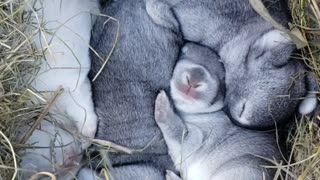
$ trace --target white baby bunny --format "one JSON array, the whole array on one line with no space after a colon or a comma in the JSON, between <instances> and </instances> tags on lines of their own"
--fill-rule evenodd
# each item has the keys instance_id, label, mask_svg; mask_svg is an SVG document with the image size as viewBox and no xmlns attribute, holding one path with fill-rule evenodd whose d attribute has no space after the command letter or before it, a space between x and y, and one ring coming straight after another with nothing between
<instances>
[{"instance_id":1,"label":"white baby bunny","mask_svg":"<svg viewBox=\"0 0 320 180\"><path fill-rule=\"evenodd\" d=\"M24 169L31 169L37 171L47 171L59 174L57 167L66 167L79 164L82 158L81 152L91 144L88 142L82 142L74 139L72 133L76 133L89 138L93 138L95 134L97 126L97 119L95 114L91 96L91 87L89 79L87 77L90 67L89 50L89 43L93 21L92 16L90 12L98 13L99 9L98 0L31 0L26 7L25 11L32 11L36 28L27 32L35 34L32 40L38 50L44 49L44 57L38 75L31 84L32 88L38 92L49 92L56 91L60 86L64 88L64 92L60 95L49 112L65 129L58 127L44 120L27 141L27 144L32 144L36 147L43 147L38 149L28 149L20 153L22 159L21 166ZM52 151L52 148L45 148L54 146L58 151ZM47 100L51 99L52 95L46 96ZM67 159L71 158L71 162Z\"/></svg>"}]
</instances>

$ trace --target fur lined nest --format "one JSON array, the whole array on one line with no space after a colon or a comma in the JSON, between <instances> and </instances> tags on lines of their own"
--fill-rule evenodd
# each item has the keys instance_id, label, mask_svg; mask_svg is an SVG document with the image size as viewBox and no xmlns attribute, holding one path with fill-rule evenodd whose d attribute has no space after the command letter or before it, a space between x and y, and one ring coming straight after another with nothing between
<instances>
[{"instance_id":1,"label":"fur lined nest","mask_svg":"<svg viewBox=\"0 0 320 180\"><path fill-rule=\"evenodd\" d=\"M31 27L40 26L31 23L33 18L32 13L24 12L28 0L0 0L0 179L15 179L19 168L19 158L16 153L23 148L29 148L17 139L20 128L27 125L32 125L46 110L46 105L33 103L34 92L29 89L29 84L36 75L40 67L43 52L37 52L34 47L31 41L32 37L23 34ZM295 125L291 128L287 143L291 151L287 165L279 164L272 168L277 168L279 177L281 179L315 180L320 179L320 108L318 108L314 115L307 117L295 118ZM289 0L290 8L292 12L292 27L296 27L300 30L302 37L307 43L305 47L301 49L300 59L305 62L316 75L320 83L320 13L318 0ZM279 173L284 171L286 175Z\"/></svg>"}]
</instances>

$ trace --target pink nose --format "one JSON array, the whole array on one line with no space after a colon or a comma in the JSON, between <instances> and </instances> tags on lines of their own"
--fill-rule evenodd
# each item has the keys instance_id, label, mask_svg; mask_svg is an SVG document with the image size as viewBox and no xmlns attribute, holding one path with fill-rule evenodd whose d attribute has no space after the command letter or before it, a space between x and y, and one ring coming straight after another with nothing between
<instances>
[{"instance_id":1,"label":"pink nose","mask_svg":"<svg viewBox=\"0 0 320 180\"><path fill-rule=\"evenodd\" d=\"M191 99L195 99L196 97L196 89L193 87L189 85L183 84L179 85L177 88L186 98Z\"/></svg>"},{"instance_id":2,"label":"pink nose","mask_svg":"<svg viewBox=\"0 0 320 180\"><path fill-rule=\"evenodd\" d=\"M201 85L199 85L199 81L193 80L192 78L186 77L187 78L187 82L191 89L192 88L197 88Z\"/></svg>"}]
</instances>

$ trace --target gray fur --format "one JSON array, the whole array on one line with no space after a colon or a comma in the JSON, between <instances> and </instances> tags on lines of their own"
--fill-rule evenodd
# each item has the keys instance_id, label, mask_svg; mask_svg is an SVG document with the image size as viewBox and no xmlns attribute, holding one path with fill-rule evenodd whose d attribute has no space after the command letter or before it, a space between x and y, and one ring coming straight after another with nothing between
<instances>
[{"instance_id":1,"label":"gray fur","mask_svg":"<svg viewBox=\"0 0 320 180\"><path fill-rule=\"evenodd\" d=\"M312 91L314 86L306 86L306 75L304 66L296 60L291 59L291 55L295 48L292 42L259 16L253 9L247 0L161 0L162 4L157 0L148 0L148 12L150 16L155 22L167 28L180 28L185 40L195 42L209 47L218 52L224 64L226 72L226 107L228 113L234 122L245 127L257 129L261 129L273 126L275 122L283 122L291 116L295 111L297 106L300 101L297 99L307 95L307 90ZM264 3L275 20L286 27L288 22L287 7L282 0L263 0ZM178 26L169 26L173 24L178 24ZM169 23L164 23L166 18ZM164 12L164 15L158 12Z\"/></svg>"},{"instance_id":2,"label":"gray fur","mask_svg":"<svg viewBox=\"0 0 320 180\"><path fill-rule=\"evenodd\" d=\"M155 108L155 119L163 134L169 149L169 153L174 162L177 169L181 172L182 179L189 180L254 180L261 179L272 180L274 172L265 170L262 165L271 165L258 156L270 159L281 160L275 137L275 132L262 132L244 129L233 124L225 113L220 109L216 109L209 111L214 104L207 104L207 107L198 108L196 104L188 104L182 107L178 103L184 100L179 96L179 90L170 92L180 116L175 112L167 96L163 90L156 99ZM215 78L223 71L222 67L217 64L218 57L211 54L204 54L200 49L205 47L192 46L199 51L189 51L185 53L185 58L178 61L188 61L190 58L199 57L192 62L196 63L198 59L203 59L207 56L207 64L213 63L215 68L209 72L207 68L202 68L212 77L204 76L200 83L210 85L207 87L219 86L219 78ZM177 82L176 79L179 79L184 70L191 72L189 68L178 62L173 75L171 86ZM178 180L179 178L171 172L167 171L167 180ZM195 101L204 101L207 96L201 96ZM198 110L191 113L187 112L193 109ZM195 91L201 92L201 89L195 88ZM188 53L198 53L189 56Z\"/></svg>"},{"instance_id":3,"label":"gray fur","mask_svg":"<svg viewBox=\"0 0 320 180\"><path fill-rule=\"evenodd\" d=\"M179 53L179 48L182 44L181 36L168 29L153 23L146 12L144 0L117 0L119 1L107 2L106 6L102 9L101 13L109 15L118 20L120 24L120 32L117 45L107 65L103 71L93 84L93 98L99 122L96 138L106 140L134 149L141 149L146 148L142 152L129 155L121 153L109 153L112 165L119 168L124 167L129 171L121 171L121 179L137 179L149 174L146 170L149 166L162 173L162 177L158 177L154 173L154 179L160 179L164 178L164 169L172 168L173 164L167 152L167 148L160 131L155 122L153 114L154 110L154 103L157 93L162 89L168 89L170 80L174 65ZM92 32L91 45L104 60L112 48L116 33L117 25L115 21L110 21L104 25L107 18L103 17L99 17L96 22ZM91 79L95 76L102 64L101 60L91 51L92 66L92 70L89 75ZM118 172L115 167L114 176L118 177ZM142 168L135 168L140 165ZM128 170L132 167L132 171Z\"/></svg>"},{"instance_id":4,"label":"gray fur","mask_svg":"<svg viewBox=\"0 0 320 180\"><path fill-rule=\"evenodd\" d=\"M112 180L164 180L164 176L162 172L161 172L156 168L151 166L141 165L123 165L125 166L121 166L113 168L112 169L111 174L107 174L108 178ZM103 179L107 179L104 176L101 172L99 176L95 171L88 168L82 168L79 172L77 176L77 180L90 180Z\"/></svg>"},{"instance_id":5,"label":"gray fur","mask_svg":"<svg viewBox=\"0 0 320 180\"><path fill-rule=\"evenodd\" d=\"M153 167L149 165L129 165L127 166L115 167L113 173L115 174L114 179L115 180L164 180L164 174L157 168Z\"/></svg>"}]
</instances>

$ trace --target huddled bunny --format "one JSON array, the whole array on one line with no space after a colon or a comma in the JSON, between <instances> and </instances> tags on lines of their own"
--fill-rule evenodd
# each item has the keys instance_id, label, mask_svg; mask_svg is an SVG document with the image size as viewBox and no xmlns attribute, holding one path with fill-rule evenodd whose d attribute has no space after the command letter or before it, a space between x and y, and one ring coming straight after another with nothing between
<instances>
[{"instance_id":1,"label":"huddled bunny","mask_svg":"<svg viewBox=\"0 0 320 180\"><path fill-rule=\"evenodd\" d=\"M128 155L123 153L108 153L109 157L114 168L110 173L118 180L138 180L147 178L156 179L163 179L163 174L165 169L173 169L173 164L167 152L167 148L160 131L155 122L153 114L154 108L154 101L158 92L162 89L168 89L173 68L178 57L182 40L179 33L155 24L147 14L144 0L121 0L115 1L107 2L100 12L113 18L103 17L98 17L92 31L91 46L97 52L91 51L92 68L89 77L94 81L92 84L93 98L99 123L96 138L111 141L129 148L142 151ZM115 44L115 48L101 74L99 72Z\"/></svg>"},{"instance_id":2,"label":"huddled bunny","mask_svg":"<svg viewBox=\"0 0 320 180\"><path fill-rule=\"evenodd\" d=\"M171 80L171 96L173 100L173 105L164 91L160 92L155 103L155 119L163 134L168 147L169 153L181 175L181 178L187 180L227 180L231 179L244 180L273 179L274 172L264 169L262 165L271 165L263 158L280 161L281 159L274 132L253 131L241 128L232 123L228 117L222 110L223 106L220 105L223 100L224 78L224 70L219 58L216 54L206 47L190 43L183 46L183 52L174 70L173 76ZM181 179L169 170L166 176L168 180Z\"/></svg>"},{"instance_id":3,"label":"huddled bunny","mask_svg":"<svg viewBox=\"0 0 320 180\"><path fill-rule=\"evenodd\" d=\"M36 46L39 51L44 50L44 55L38 75L31 84L31 89L40 92L49 92L43 96L48 102L52 97L52 92L57 90L61 86L65 90L58 97L50 111L50 117L56 120L56 123L50 122L44 119L25 144L32 144L33 148L27 149L18 153L21 157L22 179L29 177L39 171L46 171L55 173L62 179L73 178L79 168L82 157L82 153L90 144L89 142L80 138L75 135L79 135L93 139L96 131L97 121L91 95L91 85L87 75L90 69L89 48L89 43L91 32L91 28L94 20L90 12L99 12L99 7L98 0L34 0L27 3L25 11L32 12L34 27L25 32L31 36L34 35L32 41ZM29 127L21 128L21 139L29 128Z\"/></svg>"},{"instance_id":4,"label":"huddled bunny","mask_svg":"<svg viewBox=\"0 0 320 180\"><path fill-rule=\"evenodd\" d=\"M272 133L253 131L248 129L265 129L284 122L295 112L302 97L308 97L300 104L300 113L309 113L316 105L315 95L308 92L318 90L312 75L308 73L302 63L291 58L295 48L289 37L281 31L275 29L255 12L247 0L121 0L104 2L101 12L105 15L98 17L92 32L90 44L95 51L90 51L91 65L90 78L93 82L92 90L95 112L92 104L90 82L87 76L90 66L88 50L92 19L87 10L98 9L98 1L62 0L43 0L36 3L37 7L44 5L43 14L35 19L47 22L46 28L50 29L59 28L54 34L40 34L34 40L38 48L48 48L45 55L46 63L42 64L39 75L33 83L33 88L39 91L54 91L61 85L65 88L51 112L67 129L92 138L96 132L96 138L110 141L139 151L132 154L116 153L107 153L112 164L111 175L117 180L164 179L164 169L174 170L173 161L184 179L222 179L226 177L245 179L271 178L273 173L259 167L268 163L256 156L280 159L279 151ZM57 167L67 167L75 165L74 173L80 168L76 164L82 160L82 150L91 144L75 139L70 132L44 121L29 139L28 143L38 142L37 146L46 147L55 144L60 152L54 154L55 163L42 160L51 156L50 149L36 150L40 156L34 156L29 149L22 156L22 165L27 168L32 167L36 170L56 172ZM285 26L289 21L284 1L263 0L264 3L275 20ZM94 178L95 172L88 169L81 169L79 175L79 179ZM176 112L164 91L157 95L161 91L170 89ZM168 171L167 179L180 179L172 171ZM180 51L184 40L202 45L188 44ZM65 114L70 118L62 118L61 114ZM58 133L60 137L59 142L55 138ZM174 71L176 61L180 59Z\"/></svg>"},{"instance_id":5,"label":"huddled bunny","mask_svg":"<svg viewBox=\"0 0 320 180\"><path fill-rule=\"evenodd\" d=\"M253 9L248 0L159 0L146 0L148 13L155 23L173 30L181 29L184 40L199 43L217 51L224 65L226 73L225 84L226 82L226 110L233 122L241 126L253 129L263 129L272 127L277 123L283 123L293 115L296 110L301 98L308 97L301 103L300 112L304 114L310 113L316 106L316 96L311 92L307 92L318 90L313 77L298 60L290 58L295 49L294 44L286 34L274 28L270 23L266 21L257 13ZM289 22L287 6L285 2L280 0L264 0L263 2L266 7L275 20L285 27Z\"/></svg>"}]
</instances>

